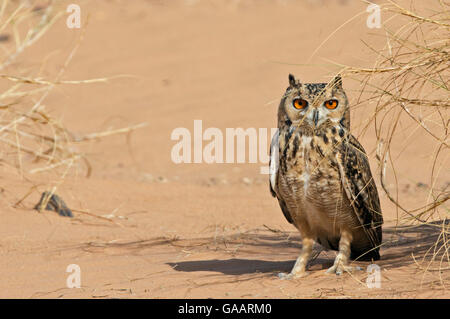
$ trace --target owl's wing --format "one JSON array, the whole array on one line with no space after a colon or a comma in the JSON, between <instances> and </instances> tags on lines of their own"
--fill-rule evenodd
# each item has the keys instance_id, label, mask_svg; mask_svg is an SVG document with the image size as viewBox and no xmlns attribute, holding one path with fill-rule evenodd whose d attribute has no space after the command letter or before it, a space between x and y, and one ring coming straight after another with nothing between
<instances>
[{"instance_id":1,"label":"owl's wing","mask_svg":"<svg viewBox=\"0 0 450 319\"><path fill-rule=\"evenodd\" d=\"M277 130L272 138L270 148L269 175L270 173L270 191L273 197L275 197L277 193L277 181L279 166L279 130Z\"/></svg>"},{"instance_id":2,"label":"owl's wing","mask_svg":"<svg viewBox=\"0 0 450 319\"><path fill-rule=\"evenodd\" d=\"M282 199L278 193L278 186L279 160L280 162L279 153L279 131L278 129L272 138L270 149L269 173L270 175L270 191L273 197L277 198L282 211L285 217L289 223L293 223L292 217L291 217L287 206L283 199Z\"/></svg>"},{"instance_id":3,"label":"owl's wing","mask_svg":"<svg viewBox=\"0 0 450 319\"><path fill-rule=\"evenodd\" d=\"M370 242L371 248L366 254L375 259L379 259L379 249L382 239L382 227L383 220L379 198L376 186L370 170L368 159L365 150L353 135L349 135L348 143L341 143L337 155L337 160L342 183L343 187L350 202L354 212L361 224Z\"/></svg>"}]
</instances>

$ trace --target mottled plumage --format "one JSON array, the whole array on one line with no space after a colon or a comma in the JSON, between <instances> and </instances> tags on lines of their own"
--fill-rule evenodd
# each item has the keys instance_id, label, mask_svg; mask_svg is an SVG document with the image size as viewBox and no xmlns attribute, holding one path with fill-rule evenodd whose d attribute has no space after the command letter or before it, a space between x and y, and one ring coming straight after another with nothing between
<instances>
[{"instance_id":1,"label":"mottled plumage","mask_svg":"<svg viewBox=\"0 0 450 319\"><path fill-rule=\"evenodd\" d=\"M382 234L381 226L383 222L377 190L371 173L367 156L362 146L350 132L350 116L347 98L343 89L340 75L333 79L330 83L302 84L290 75L289 86L281 100L278 112L278 132L271 141L270 188L272 195L278 199L282 211L287 220L300 231L302 239L302 251L291 273L282 277L298 277L304 275L314 241L326 248L339 251L334 264L328 272L339 274L346 270L352 270L348 265L349 258L361 260L378 260Z\"/></svg>"}]
</instances>

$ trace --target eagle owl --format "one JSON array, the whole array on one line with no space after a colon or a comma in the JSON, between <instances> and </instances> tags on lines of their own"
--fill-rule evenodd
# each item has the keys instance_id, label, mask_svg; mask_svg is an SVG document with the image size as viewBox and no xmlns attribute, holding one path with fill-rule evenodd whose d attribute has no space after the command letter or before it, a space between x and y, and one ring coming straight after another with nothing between
<instances>
[{"instance_id":1,"label":"eagle owl","mask_svg":"<svg viewBox=\"0 0 450 319\"><path fill-rule=\"evenodd\" d=\"M362 146L350 132L350 112L347 98L342 86L342 78L338 75L329 83L300 83L293 75L289 75L289 86L282 98L278 111L278 133L272 138L270 160L270 190L273 196L277 198L282 211L287 220L300 231L302 242L302 250L290 274L280 274L281 278L294 278L303 276L315 241L325 248L338 251L333 266L326 271L338 275L353 269L349 264L349 259L368 260L378 260L380 256L379 251L382 238L382 225L383 221L378 194L370 169L367 156Z\"/></svg>"}]
</instances>

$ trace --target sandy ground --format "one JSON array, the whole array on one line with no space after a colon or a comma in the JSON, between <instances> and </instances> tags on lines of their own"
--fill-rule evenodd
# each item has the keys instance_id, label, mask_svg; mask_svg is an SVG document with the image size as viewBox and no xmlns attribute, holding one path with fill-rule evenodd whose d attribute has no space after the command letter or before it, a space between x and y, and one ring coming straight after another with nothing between
<instances>
[{"instance_id":1,"label":"sandy ground","mask_svg":"<svg viewBox=\"0 0 450 319\"><path fill-rule=\"evenodd\" d=\"M363 271L338 277L325 274L325 269L332 264L335 252L321 252L311 264L309 276L296 281L281 281L276 276L277 272L290 270L300 250L299 234L284 218L275 199L270 196L267 175L259 174L263 164L174 164L170 153L175 143L170 137L175 128L184 127L193 132L194 120L203 120L203 128L275 128L278 102L287 85L287 75L292 72L305 82L326 82L336 69L329 62L370 66L372 53L360 39L369 39L374 45L382 43L381 38L370 36L383 33L366 27L364 13L339 30L312 56L316 48L338 27L365 9L367 5L358 1L200 1L193 5L168 1L97 1L80 1L83 24L90 17L81 43L63 78L75 80L123 75L106 83L58 86L46 101L47 108L75 134L80 135L143 123L149 124L130 135L111 136L80 146L93 166L89 179L82 164L61 181L55 173L33 175L23 179L19 173L2 165L0 225L0 297L41 298L362 298L383 298L450 297L443 283L448 282L450 272L424 271L414 261L413 256L419 261L437 237L434 227L396 228L397 210L380 190L385 222L381 266L381 287L369 289L366 284L368 263L358 262ZM426 170L416 169L417 165L430 165L427 155L432 150L427 135L407 134L414 142L406 150L400 143L396 147L404 153L397 161L402 201L406 206L424 202L428 195ZM64 17L12 68L39 64L47 57L43 77L56 74L83 31L66 28ZM33 208L49 180L58 183L57 192L74 211L75 218L63 218L52 212L37 213ZM373 129L360 134L370 108L354 108L352 116L353 130L369 153L373 173L378 174ZM81 288L66 288L67 266L76 263L81 269ZM343 80L351 102L357 98L359 83ZM11 206L25 196L34 184L38 188L17 207Z\"/></svg>"}]
</instances>

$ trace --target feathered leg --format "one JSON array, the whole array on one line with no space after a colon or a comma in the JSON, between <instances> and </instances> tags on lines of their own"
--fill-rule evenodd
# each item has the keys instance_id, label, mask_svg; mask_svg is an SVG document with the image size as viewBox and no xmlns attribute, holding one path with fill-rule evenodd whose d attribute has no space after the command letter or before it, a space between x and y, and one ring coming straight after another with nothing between
<instances>
[{"instance_id":1,"label":"feathered leg","mask_svg":"<svg viewBox=\"0 0 450 319\"><path fill-rule=\"evenodd\" d=\"M357 267L355 268L347 265L350 257L351 251L351 245L352 237L351 232L344 230L343 229L339 243L339 250L338 254L335 259L333 266L329 268L326 272L331 274L334 273L337 275L341 275L345 271L350 272L361 269Z\"/></svg>"},{"instance_id":2,"label":"feathered leg","mask_svg":"<svg viewBox=\"0 0 450 319\"><path fill-rule=\"evenodd\" d=\"M280 279L293 279L302 277L306 275L306 267L311 255L312 250L314 242L315 241L311 238L306 237L302 239L302 249L300 255L297 259L295 264L293 268L289 274L283 273L279 273L278 275Z\"/></svg>"}]
</instances>

